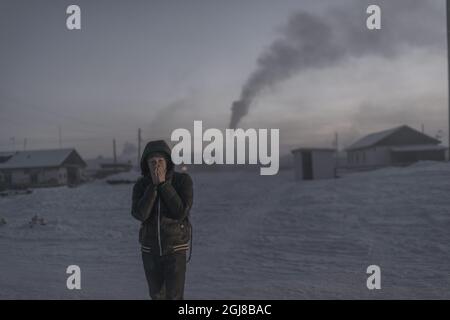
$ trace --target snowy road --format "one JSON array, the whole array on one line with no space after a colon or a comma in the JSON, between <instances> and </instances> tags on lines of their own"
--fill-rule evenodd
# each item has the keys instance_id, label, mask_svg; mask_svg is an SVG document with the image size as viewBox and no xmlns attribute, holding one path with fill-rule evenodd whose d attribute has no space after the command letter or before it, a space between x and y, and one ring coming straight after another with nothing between
<instances>
[{"instance_id":1,"label":"snowy road","mask_svg":"<svg viewBox=\"0 0 450 320\"><path fill-rule=\"evenodd\" d=\"M293 182L293 173L288 171L272 177L260 176L255 173L203 173L193 175L195 191L192 217L194 228L193 258L187 269L186 299L222 299L383 298L450 298L450 164L424 162L408 168L391 168L370 172L348 175L339 179L303 182ZM111 186L99 181L75 189L65 188L38 189L32 194L0 199L0 214L9 224L0 227L0 298L62 299L147 299L147 292L137 239L139 223L130 216L131 185ZM80 265L82 272L82 289L70 291L66 288L66 267L72 264ZM382 274L382 289L370 291L366 288L366 267L372 264L380 265ZM34 213L44 217L49 224L31 229L26 225Z\"/></svg>"}]
</instances>

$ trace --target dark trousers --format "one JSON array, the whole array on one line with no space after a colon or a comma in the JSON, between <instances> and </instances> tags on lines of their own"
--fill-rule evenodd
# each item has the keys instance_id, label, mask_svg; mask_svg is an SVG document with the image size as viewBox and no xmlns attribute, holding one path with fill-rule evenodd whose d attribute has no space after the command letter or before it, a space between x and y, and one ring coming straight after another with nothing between
<instances>
[{"instance_id":1,"label":"dark trousers","mask_svg":"<svg viewBox=\"0 0 450 320\"><path fill-rule=\"evenodd\" d=\"M181 251L172 254L161 256L142 252L142 256L145 273L148 284L150 296L154 300L160 300L164 299L171 300L183 300L184 296L184 290L186 266L186 251Z\"/></svg>"}]
</instances>

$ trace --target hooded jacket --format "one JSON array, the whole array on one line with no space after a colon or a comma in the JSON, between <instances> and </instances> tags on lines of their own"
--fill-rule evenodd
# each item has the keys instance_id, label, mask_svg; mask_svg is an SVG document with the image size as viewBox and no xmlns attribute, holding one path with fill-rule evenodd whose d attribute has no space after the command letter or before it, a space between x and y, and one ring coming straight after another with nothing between
<instances>
[{"instance_id":1,"label":"hooded jacket","mask_svg":"<svg viewBox=\"0 0 450 320\"><path fill-rule=\"evenodd\" d=\"M168 145L162 140L150 141L145 147L141 159L140 164L142 177L136 182L133 189L131 215L142 223L139 234L139 241L142 247L142 251L162 256L168 254L189 249L189 241L191 237L191 226L189 220L189 216L193 201L193 185L192 180L188 174L184 173L175 172L173 163L171 159L171 151ZM164 153L167 163L166 181L157 185L153 184L147 161L148 156L153 152Z\"/></svg>"}]
</instances>

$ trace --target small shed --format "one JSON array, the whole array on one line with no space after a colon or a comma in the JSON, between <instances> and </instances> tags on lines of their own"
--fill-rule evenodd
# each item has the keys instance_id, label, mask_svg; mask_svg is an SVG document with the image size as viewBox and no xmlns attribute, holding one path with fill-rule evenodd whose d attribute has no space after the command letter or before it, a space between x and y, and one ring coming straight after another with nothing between
<instances>
[{"instance_id":1,"label":"small shed","mask_svg":"<svg viewBox=\"0 0 450 320\"><path fill-rule=\"evenodd\" d=\"M291 151L294 157L294 164L295 179L300 180L327 179L336 177L336 160L335 155L336 151L335 149L321 148L299 148Z\"/></svg>"}]
</instances>

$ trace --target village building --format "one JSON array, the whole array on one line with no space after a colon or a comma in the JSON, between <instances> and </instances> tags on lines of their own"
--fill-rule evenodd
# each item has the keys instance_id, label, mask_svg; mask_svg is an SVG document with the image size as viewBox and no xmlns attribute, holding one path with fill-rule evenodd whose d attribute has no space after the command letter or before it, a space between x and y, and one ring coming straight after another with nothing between
<instances>
[{"instance_id":1,"label":"village building","mask_svg":"<svg viewBox=\"0 0 450 320\"><path fill-rule=\"evenodd\" d=\"M291 151L294 157L293 163L295 176L296 180L306 180L325 179L336 178L336 149L318 148L299 148Z\"/></svg>"},{"instance_id":2,"label":"village building","mask_svg":"<svg viewBox=\"0 0 450 320\"><path fill-rule=\"evenodd\" d=\"M404 125L398 127L370 134L362 138L351 145L346 149L347 155L347 166L355 168L373 168L394 165L407 165L419 161L424 160L445 161L446 147L441 145L439 140L414 129L408 126Z\"/></svg>"},{"instance_id":3,"label":"village building","mask_svg":"<svg viewBox=\"0 0 450 320\"><path fill-rule=\"evenodd\" d=\"M31 150L30 151L0 152L0 183L5 187L11 188L30 187L38 187L68 185L75 185L81 182L82 176L82 170L86 167L86 163L81 157L76 150L72 149Z\"/></svg>"}]
</instances>

